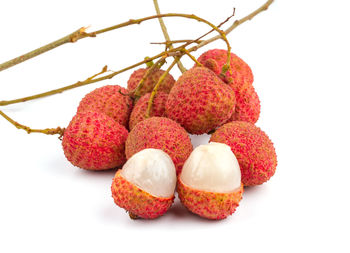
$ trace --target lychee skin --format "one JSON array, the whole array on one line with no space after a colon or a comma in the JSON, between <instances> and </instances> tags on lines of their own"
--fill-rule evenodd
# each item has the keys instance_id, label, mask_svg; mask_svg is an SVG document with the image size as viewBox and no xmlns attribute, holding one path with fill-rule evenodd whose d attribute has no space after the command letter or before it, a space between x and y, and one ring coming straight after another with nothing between
<instances>
[{"instance_id":1,"label":"lychee skin","mask_svg":"<svg viewBox=\"0 0 350 253\"><path fill-rule=\"evenodd\" d=\"M131 215L146 219L153 219L158 217L162 215L169 209L172 204L174 200L174 196L169 198L155 197L134 185L123 178L121 174L121 170L118 170L113 180L111 188L112 192L112 196L116 204L122 208L128 211Z\"/></svg>"},{"instance_id":2,"label":"lychee skin","mask_svg":"<svg viewBox=\"0 0 350 253\"><path fill-rule=\"evenodd\" d=\"M235 108L235 97L234 92L229 86L216 76L214 72L204 67L194 67L183 74L177 81L169 94L166 106L166 115L180 124L191 134L201 134L206 133L220 126L229 120L233 113Z\"/></svg>"},{"instance_id":3,"label":"lychee skin","mask_svg":"<svg viewBox=\"0 0 350 253\"><path fill-rule=\"evenodd\" d=\"M89 111L85 112L77 113L73 118L65 130L63 137L62 144L65 156L72 164L78 167L89 170L104 170L114 168L119 166L126 162L125 151L125 142L128 136L128 132L125 127L116 122L112 118L102 113Z\"/></svg>"},{"instance_id":4,"label":"lychee skin","mask_svg":"<svg viewBox=\"0 0 350 253\"><path fill-rule=\"evenodd\" d=\"M209 141L225 143L230 146L238 161L241 169L241 175L242 183L246 186L250 186L259 185L269 180L274 175L277 165L277 157L273 143L269 138L260 128L249 122L236 121L225 124L214 132Z\"/></svg>"},{"instance_id":5,"label":"lychee skin","mask_svg":"<svg viewBox=\"0 0 350 253\"><path fill-rule=\"evenodd\" d=\"M261 107L260 106L260 101L258 96L253 86L244 85L241 89L235 91L236 99L236 104L235 111L229 121L245 121L253 123L253 124L257 122L259 118L260 114Z\"/></svg>"},{"instance_id":6,"label":"lychee skin","mask_svg":"<svg viewBox=\"0 0 350 253\"><path fill-rule=\"evenodd\" d=\"M145 80L141 89L139 95L142 96L147 93L151 92L161 76L162 76L165 71L164 70L158 69L159 70L154 70ZM127 83L127 87L129 92L130 92L134 91L137 87L140 81L143 77L147 70L148 69L142 68L135 70L131 75ZM165 78L160 85L157 91L161 91L165 93L169 93L173 86L175 82L174 78L171 74L167 74Z\"/></svg>"},{"instance_id":7,"label":"lychee skin","mask_svg":"<svg viewBox=\"0 0 350 253\"><path fill-rule=\"evenodd\" d=\"M230 215L234 213L239 204L240 200L242 199L243 189L243 183L238 190L228 193L221 193L209 192L201 190L197 190L183 184L179 178L177 188L178 195L182 204L190 211L204 218L218 220L223 219Z\"/></svg>"},{"instance_id":8,"label":"lychee skin","mask_svg":"<svg viewBox=\"0 0 350 253\"><path fill-rule=\"evenodd\" d=\"M128 127L128 123L130 114L132 110L133 105L133 101L130 97L126 95L122 95L121 93L126 94L128 93L126 89L118 85L107 85L96 89L86 95L81 101L78 107L77 112L91 111L95 111L99 112L104 113L112 118L117 122L123 126Z\"/></svg>"},{"instance_id":9,"label":"lychee skin","mask_svg":"<svg viewBox=\"0 0 350 253\"><path fill-rule=\"evenodd\" d=\"M183 165L189 156L193 149L192 143L188 134L179 124L172 120L164 117L151 117L137 124L131 131L126 141L125 148L126 157L128 159L134 154L144 149L149 148L161 149L170 156L174 163L177 175L181 172Z\"/></svg>"},{"instance_id":10,"label":"lychee skin","mask_svg":"<svg viewBox=\"0 0 350 253\"><path fill-rule=\"evenodd\" d=\"M131 113L129 121L129 130L133 129L136 124L146 119L146 113L151 93L147 93L141 97L137 102L134 107ZM149 117L156 116L161 117L165 116L165 105L167 100L168 94L167 94L163 92L157 92L156 96L154 98Z\"/></svg>"},{"instance_id":11,"label":"lychee skin","mask_svg":"<svg viewBox=\"0 0 350 253\"><path fill-rule=\"evenodd\" d=\"M232 87L238 88L239 89L246 84L252 85L254 78L251 69L247 63L246 63L239 57L233 53L231 53L230 62L230 68L231 72L229 71L226 72L224 77L220 75L222 71L222 67L226 64L227 60L227 50L221 49L212 49L202 54L198 59L199 62L211 70L221 78L221 79L227 83L231 83Z\"/></svg>"},{"instance_id":12,"label":"lychee skin","mask_svg":"<svg viewBox=\"0 0 350 253\"><path fill-rule=\"evenodd\" d=\"M227 71L224 76L221 75L222 67L226 64L227 58L227 50L217 49L213 49L202 54L198 59L199 62L214 72L224 81L229 84L231 88L235 91L236 101L236 106L234 114L230 120L247 121L252 123L256 123L260 115L260 100L252 84L254 79L251 69L244 61L235 54L231 53L231 62L230 67L231 72Z\"/></svg>"}]
</instances>

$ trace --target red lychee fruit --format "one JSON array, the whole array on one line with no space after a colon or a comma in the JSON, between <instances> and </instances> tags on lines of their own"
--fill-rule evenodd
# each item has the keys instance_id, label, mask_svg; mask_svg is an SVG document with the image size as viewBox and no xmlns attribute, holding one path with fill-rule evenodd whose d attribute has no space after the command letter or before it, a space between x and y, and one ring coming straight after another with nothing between
<instances>
[{"instance_id":1,"label":"red lychee fruit","mask_svg":"<svg viewBox=\"0 0 350 253\"><path fill-rule=\"evenodd\" d=\"M169 94L166 106L166 115L180 124L191 134L201 134L206 133L220 126L229 120L234 111L235 105L235 97L234 92L229 86L216 76L214 72L204 67L194 67L183 74L177 81Z\"/></svg>"},{"instance_id":2,"label":"red lychee fruit","mask_svg":"<svg viewBox=\"0 0 350 253\"><path fill-rule=\"evenodd\" d=\"M236 55L232 53L231 54L230 68L231 72L227 71L224 76L221 75L222 67L226 64L227 58L227 50L218 49L214 49L206 52L201 55L197 60L206 67L210 69L214 72L223 80L230 85L231 88L235 91L236 101L236 106L235 111L231 120L246 121L253 123L256 123L259 118L260 112L260 101L258 96L252 84L254 79L252 72L249 66L240 58Z\"/></svg>"},{"instance_id":3,"label":"red lychee fruit","mask_svg":"<svg viewBox=\"0 0 350 253\"><path fill-rule=\"evenodd\" d=\"M247 186L259 185L269 180L274 175L277 164L277 157L273 143L269 138L260 128L249 122L236 121L225 124L214 132L209 141L224 143L230 146L238 161L241 169L242 183Z\"/></svg>"},{"instance_id":4,"label":"red lychee fruit","mask_svg":"<svg viewBox=\"0 0 350 253\"><path fill-rule=\"evenodd\" d=\"M176 174L175 167L171 159L164 151L157 149L145 149L133 155L125 164L121 170L117 171L112 183L112 196L116 204L128 211L131 218L135 218L154 219L164 214L173 203L176 183Z\"/></svg>"},{"instance_id":5,"label":"red lychee fruit","mask_svg":"<svg viewBox=\"0 0 350 253\"><path fill-rule=\"evenodd\" d=\"M160 69L155 69L145 80L141 89L139 95L142 96L147 93L152 92L153 89L156 84L165 71ZM130 92L134 91L137 87L140 81L143 77L147 70L148 69L142 68L135 70L131 75L127 83L127 87L129 92ZM165 78L160 85L157 91L161 91L165 93L169 93L175 82L174 78L171 74L167 74Z\"/></svg>"},{"instance_id":6,"label":"red lychee fruit","mask_svg":"<svg viewBox=\"0 0 350 253\"><path fill-rule=\"evenodd\" d=\"M178 179L177 191L182 204L192 212L202 217L210 219L223 219L232 214L236 209L242 197L243 189L243 185L241 182L241 172L237 161L229 146L225 144L212 142L206 145L201 145L195 148L185 163L182 171Z\"/></svg>"},{"instance_id":7,"label":"red lychee fruit","mask_svg":"<svg viewBox=\"0 0 350 253\"><path fill-rule=\"evenodd\" d=\"M164 117L152 117L140 122L132 129L126 141L125 149L127 160L136 153L144 149L149 148L160 149L167 153L172 159L175 165L177 174L179 174L184 163L192 151L193 147L189 135L179 124L172 120Z\"/></svg>"},{"instance_id":8,"label":"red lychee fruit","mask_svg":"<svg viewBox=\"0 0 350 253\"><path fill-rule=\"evenodd\" d=\"M146 112L148 107L148 103L151 95L151 93L147 93L141 97L137 102L134 107L131 113L129 121L129 127L130 131L138 122L140 122L147 118L146 117ZM152 117L152 116L163 117L165 114L165 105L167 100L168 94L167 94L163 92L157 92L157 93L154 98L149 116Z\"/></svg>"},{"instance_id":9,"label":"red lychee fruit","mask_svg":"<svg viewBox=\"0 0 350 253\"><path fill-rule=\"evenodd\" d=\"M132 111L133 103L132 99L128 95L123 95L120 93L127 94L127 90L119 85L108 85L96 89L86 95L81 101L77 110L77 112L94 111L100 112L105 114L112 118L117 122L123 126L128 127L128 122L131 111Z\"/></svg>"},{"instance_id":10,"label":"red lychee fruit","mask_svg":"<svg viewBox=\"0 0 350 253\"><path fill-rule=\"evenodd\" d=\"M89 170L104 170L114 168L122 165L126 161L125 152L125 144L128 134L126 128L115 121L111 117L99 112L88 111L78 113L75 115L65 130L63 137L62 144L65 156L72 164L78 167Z\"/></svg>"}]
</instances>

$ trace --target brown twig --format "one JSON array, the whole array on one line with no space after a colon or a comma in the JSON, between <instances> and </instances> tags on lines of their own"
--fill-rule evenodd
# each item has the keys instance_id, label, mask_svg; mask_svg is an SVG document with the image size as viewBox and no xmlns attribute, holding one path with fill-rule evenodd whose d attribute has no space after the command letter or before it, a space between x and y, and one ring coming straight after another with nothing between
<instances>
[{"instance_id":1,"label":"brown twig","mask_svg":"<svg viewBox=\"0 0 350 253\"><path fill-rule=\"evenodd\" d=\"M40 133L48 135L52 135L59 134L59 138L63 136L64 132L65 129L60 127L55 128L37 129L32 129L29 127L21 124L15 121L3 112L0 109L0 115L3 117L18 129L20 129L25 130L28 134L33 133Z\"/></svg>"},{"instance_id":2,"label":"brown twig","mask_svg":"<svg viewBox=\"0 0 350 253\"><path fill-rule=\"evenodd\" d=\"M171 40L164 22L162 18L160 17L159 16L158 20L160 24L164 37L167 43L164 45L166 45L166 49L169 48L169 49L173 49L173 47L172 43L170 43ZM157 0L153 0L154 5L157 15L161 15L159 5ZM181 72L183 73L187 70L186 69L180 60L179 62L178 60L177 65L178 67Z\"/></svg>"},{"instance_id":3,"label":"brown twig","mask_svg":"<svg viewBox=\"0 0 350 253\"><path fill-rule=\"evenodd\" d=\"M168 17L180 17L197 20L197 21L202 22L206 24L217 30L223 39L228 43L227 39L225 37L225 33L217 28L212 24L208 21L193 14L187 14L169 13L167 14L163 14L150 16L138 19L131 19L128 21L112 26L89 33L87 33L85 27L81 28L74 32L58 40L53 42L20 56L1 64L0 65L0 72L8 68L16 65L34 57L51 50L60 46L67 43L73 43L84 38L91 37L96 37L97 35L124 27L137 24L141 24L142 22L157 18Z\"/></svg>"},{"instance_id":4,"label":"brown twig","mask_svg":"<svg viewBox=\"0 0 350 253\"><path fill-rule=\"evenodd\" d=\"M151 57L144 60L120 70L112 73L103 77L98 78L91 80L87 80L63 87L61 88L46 92L18 99L5 101L0 101L0 106L3 106L27 101L52 95L68 90L76 88L82 86L112 78L118 74L141 65L145 63L149 62L163 56L167 52L163 52ZM248 20L250 20L263 11L267 10L269 6L273 3L273 0L268 0L265 4L240 20L236 20L224 33L228 34L233 30ZM215 36L207 40L200 42L199 44L187 49L188 52L192 52L197 50L202 47L222 37L220 36ZM183 45L175 48L168 51L168 55L172 52L176 52L189 45L196 42L203 37L209 33L207 33L196 40L188 41ZM212 29L210 32L214 31Z\"/></svg>"}]
</instances>

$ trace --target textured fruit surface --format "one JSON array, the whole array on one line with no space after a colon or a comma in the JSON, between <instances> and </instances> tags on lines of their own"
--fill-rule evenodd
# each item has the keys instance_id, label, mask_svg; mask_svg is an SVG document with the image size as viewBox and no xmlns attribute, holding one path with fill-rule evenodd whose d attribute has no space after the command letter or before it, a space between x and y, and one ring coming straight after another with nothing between
<instances>
[{"instance_id":1,"label":"textured fruit surface","mask_svg":"<svg viewBox=\"0 0 350 253\"><path fill-rule=\"evenodd\" d=\"M114 168L121 165L126 161L125 154L125 142L129 132L121 125L108 116L102 113L89 111L90 112L82 112L75 115L66 129L63 136L62 144L65 156L72 164L83 169L94 170L102 170Z\"/></svg>"},{"instance_id":2,"label":"textured fruit surface","mask_svg":"<svg viewBox=\"0 0 350 253\"><path fill-rule=\"evenodd\" d=\"M214 134L211 136L210 141L224 143L230 146L232 151L235 155L239 163L241 170L242 183L246 186L258 185L268 181L275 172L277 164L277 156L272 142L266 134L258 127L248 122L239 121L235 121L226 124L216 130Z\"/></svg>"},{"instance_id":3,"label":"textured fruit surface","mask_svg":"<svg viewBox=\"0 0 350 253\"><path fill-rule=\"evenodd\" d=\"M174 196L168 198L164 198L156 197L142 190L126 180L121 174L120 169L116 174L113 180L111 188L113 198L115 203L122 208L126 210L131 214L146 219L153 219L158 217L162 215L169 209L173 202Z\"/></svg>"},{"instance_id":4,"label":"textured fruit surface","mask_svg":"<svg viewBox=\"0 0 350 253\"><path fill-rule=\"evenodd\" d=\"M239 203L242 198L243 190L243 185L242 183L239 189L230 193L221 193L209 192L201 190L197 190L190 187L181 182L182 179L178 180L177 191L182 204L190 211L202 217L210 219L223 219L235 212L236 208L238 207Z\"/></svg>"},{"instance_id":5,"label":"textured fruit surface","mask_svg":"<svg viewBox=\"0 0 350 253\"><path fill-rule=\"evenodd\" d=\"M222 68L226 63L227 59L227 50L219 49L212 49L202 54L198 59L198 61L208 68L212 70L216 74L222 78L225 82L229 83L230 82L232 86L239 89L246 84L252 85L254 78L251 69L244 61L235 54L231 53L231 57L230 62L231 74L229 70L225 73L225 77L221 77Z\"/></svg>"},{"instance_id":6,"label":"textured fruit surface","mask_svg":"<svg viewBox=\"0 0 350 253\"><path fill-rule=\"evenodd\" d=\"M235 98L234 91L225 83L215 75L215 73L208 69L203 67L195 67L185 72L178 80L169 94L166 106L166 115L180 124L191 134L200 134L207 133L228 121L231 117L234 111L235 105Z\"/></svg>"},{"instance_id":7,"label":"textured fruit surface","mask_svg":"<svg viewBox=\"0 0 350 253\"><path fill-rule=\"evenodd\" d=\"M149 148L161 149L171 157L176 167L177 174L179 174L183 165L193 149L189 135L179 124L172 120L164 117L151 117L137 124L131 131L127 139L125 148L126 156L128 159L136 153L144 149Z\"/></svg>"},{"instance_id":8,"label":"textured fruit surface","mask_svg":"<svg viewBox=\"0 0 350 253\"><path fill-rule=\"evenodd\" d=\"M234 114L232 116L231 120L246 121L256 123L259 118L260 112L260 101L258 96L252 84L254 79L252 72L249 66L240 58L236 54L231 53L231 65L230 63L231 73L228 70L224 78L220 74L223 67L227 60L227 51L220 49L214 49L206 52L201 55L197 60L206 67L210 69L218 75L223 80L230 85L230 87L234 90L236 99L236 106Z\"/></svg>"},{"instance_id":9,"label":"textured fruit surface","mask_svg":"<svg viewBox=\"0 0 350 253\"><path fill-rule=\"evenodd\" d=\"M150 98L151 93L147 93L138 100L133 109L130 116L129 123L129 128L130 130L139 122L143 121L146 117L145 115L147 110L148 104L148 102ZM156 96L154 98L150 113L150 117L155 116L161 117L165 115L165 104L167 100L168 94L163 92L157 92Z\"/></svg>"},{"instance_id":10,"label":"textured fruit surface","mask_svg":"<svg viewBox=\"0 0 350 253\"><path fill-rule=\"evenodd\" d=\"M77 112L91 111L95 111L104 113L112 118L117 122L123 126L128 127L128 122L129 118L132 108L133 103L131 97L122 95L121 93L126 94L127 90L117 85L108 85L96 89L86 95L81 101L78 108Z\"/></svg>"},{"instance_id":11,"label":"textured fruit surface","mask_svg":"<svg viewBox=\"0 0 350 253\"><path fill-rule=\"evenodd\" d=\"M152 91L154 87L157 83L159 79L165 71L160 69L158 70L154 70L145 80L143 86L140 91L139 95L142 96L147 93L152 92ZM127 87L129 91L130 92L134 91L143 77L147 70L147 69L142 68L134 71L131 75L127 83ZM170 74L168 74L159 86L158 91L163 91L161 92L169 93L175 82L174 77Z\"/></svg>"},{"instance_id":12,"label":"textured fruit surface","mask_svg":"<svg viewBox=\"0 0 350 253\"><path fill-rule=\"evenodd\" d=\"M231 121L245 121L253 123L255 123L258 121L260 114L260 101L258 96L253 86L244 85L240 90L235 90L236 100L236 106L235 111L232 116L230 120Z\"/></svg>"}]
</instances>

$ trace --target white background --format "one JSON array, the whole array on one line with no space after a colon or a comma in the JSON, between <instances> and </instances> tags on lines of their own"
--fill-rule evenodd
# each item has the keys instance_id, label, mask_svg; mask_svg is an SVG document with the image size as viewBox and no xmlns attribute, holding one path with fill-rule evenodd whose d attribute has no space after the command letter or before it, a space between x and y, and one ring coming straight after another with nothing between
<instances>
[{"instance_id":1,"label":"white background","mask_svg":"<svg viewBox=\"0 0 350 253\"><path fill-rule=\"evenodd\" d=\"M125 212L114 204L111 197L110 186L115 171L94 173L73 167L64 157L60 142L57 137L34 134L29 135L0 118L0 252L150 252L254 252L304 252L308 251L349 252L349 192L350 171L349 156L350 128L349 111L350 107L349 94L350 89L349 66L350 53L349 24L349 1L276 1L268 10L229 34L232 50L246 61L252 68L255 78L254 84L260 97L262 109L258 125L270 136L274 143L278 154L278 166L275 176L266 184L246 190L239 207L234 215L222 221L207 221L187 212L177 200L166 215L153 221L130 220ZM154 20L64 46L0 73L0 100L17 98L60 87L86 78L97 72L106 64L114 71L160 52L164 47L148 43L163 41L159 24ZM14 0L0 2L0 63L59 38L83 26L91 25L91 31L128 20L154 14L153 1L67 1L25 1ZM109 80L40 100L0 108L20 123L36 128L67 126L80 100L88 92L105 84L119 84L125 87L130 71ZM162 12L194 13L218 25L232 13L232 8L236 6L236 19L244 16L262 4L264 0L176 1L158 0ZM168 17L165 21L172 39L192 39L208 31L208 27L195 21ZM225 43L218 41L194 53L196 57L210 48L225 48ZM184 57L184 64L190 68L193 63ZM172 74L177 78L180 72L176 69Z\"/></svg>"}]
</instances>

